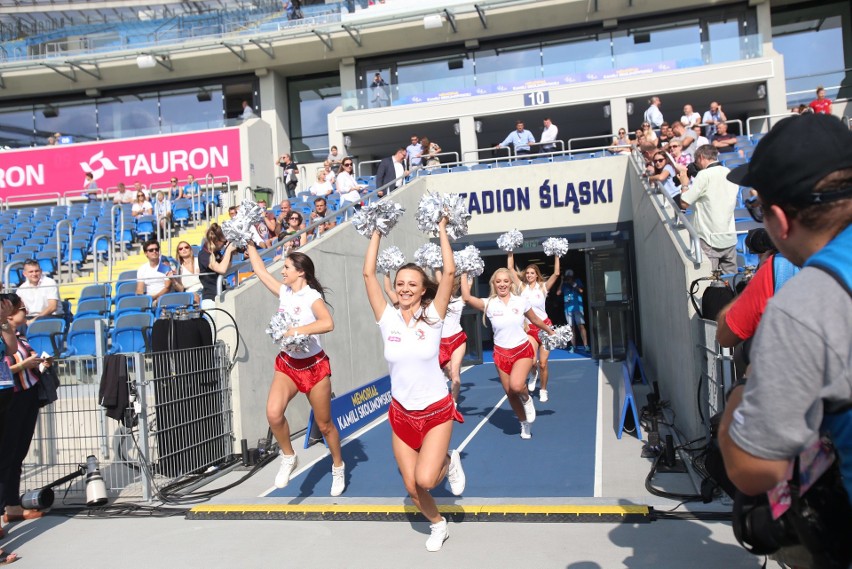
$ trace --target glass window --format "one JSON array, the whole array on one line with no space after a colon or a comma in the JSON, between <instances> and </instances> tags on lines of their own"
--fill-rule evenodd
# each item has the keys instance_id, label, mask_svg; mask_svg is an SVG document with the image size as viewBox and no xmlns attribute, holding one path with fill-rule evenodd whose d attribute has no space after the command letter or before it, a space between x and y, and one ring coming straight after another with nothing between
<instances>
[{"instance_id":1,"label":"glass window","mask_svg":"<svg viewBox=\"0 0 852 569\"><path fill-rule=\"evenodd\" d=\"M411 98L434 93L458 90L473 87L474 71L473 60L461 54L457 56L446 57L438 60L399 63L397 69L397 98L404 103L413 102Z\"/></svg>"},{"instance_id":2,"label":"glass window","mask_svg":"<svg viewBox=\"0 0 852 569\"><path fill-rule=\"evenodd\" d=\"M132 95L105 98L97 100L99 136L102 139L110 139L159 134L160 129L158 95L154 93L148 93L140 96Z\"/></svg>"},{"instance_id":3,"label":"glass window","mask_svg":"<svg viewBox=\"0 0 852 569\"><path fill-rule=\"evenodd\" d=\"M328 153L328 116L341 102L341 92L339 74L291 80L288 85L288 91L291 149L297 162L306 162L324 159Z\"/></svg>"},{"instance_id":4,"label":"glass window","mask_svg":"<svg viewBox=\"0 0 852 569\"><path fill-rule=\"evenodd\" d=\"M689 67L702 65L700 26L697 20L692 22L683 22L671 27L663 28L639 28L613 34L613 53L615 69L623 69L638 66L663 63L675 68Z\"/></svg>"},{"instance_id":5,"label":"glass window","mask_svg":"<svg viewBox=\"0 0 852 569\"><path fill-rule=\"evenodd\" d=\"M541 48L537 45L532 47L514 48L498 48L478 51L475 55L476 86L482 86L493 85L501 83L518 82L541 78Z\"/></svg>"},{"instance_id":6,"label":"glass window","mask_svg":"<svg viewBox=\"0 0 852 569\"><path fill-rule=\"evenodd\" d=\"M79 102L45 105L36 105L35 124L38 138L46 138L54 133L59 133L64 136L70 136L74 142L92 141L97 139L96 108L93 100Z\"/></svg>"},{"instance_id":7,"label":"glass window","mask_svg":"<svg viewBox=\"0 0 852 569\"><path fill-rule=\"evenodd\" d=\"M32 144L41 145L46 144L48 135L35 140L33 132L34 126L33 107L31 106L10 109L6 109L0 112L0 147L9 147L14 148L31 146Z\"/></svg>"},{"instance_id":8,"label":"glass window","mask_svg":"<svg viewBox=\"0 0 852 569\"><path fill-rule=\"evenodd\" d=\"M735 19L731 20L708 23L707 27L709 35L709 41L707 45L709 49L709 59L708 63L721 63L734 61L742 59L747 59L751 55L744 49L748 45L743 43L744 39L740 37L740 23ZM753 42L759 45L757 38L753 38Z\"/></svg>"},{"instance_id":9,"label":"glass window","mask_svg":"<svg viewBox=\"0 0 852 569\"><path fill-rule=\"evenodd\" d=\"M609 34L607 34L599 39L595 36L583 38L563 43L546 45L542 47L544 76L549 77L565 74L599 72L613 69Z\"/></svg>"},{"instance_id":10,"label":"glass window","mask_svg":"<svg viewBox=\"0 0 852 569\"><path fill-rule=\"evenodd\" d=\"M221 87L206 86L187 89L161 92L160 99L161 133L169 133L220 128L225 125L222 112L223 106L223 99Z\"/></svg>"}]
</instances>

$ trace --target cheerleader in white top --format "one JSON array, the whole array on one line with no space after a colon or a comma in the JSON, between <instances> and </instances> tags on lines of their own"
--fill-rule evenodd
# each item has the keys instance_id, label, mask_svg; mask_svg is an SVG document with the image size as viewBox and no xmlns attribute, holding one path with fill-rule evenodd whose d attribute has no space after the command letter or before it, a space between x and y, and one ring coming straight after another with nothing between
<instances>
[{"instance_id":1,"label":"cheerleader in white top","mask_svg":"<svg viewBox=\"0 0 852 569\"><path fill-rule=\"evenodd\" d=\"M448 451L454 420L463 422L447 389L446 379L438 364L442 325L452 293L452 279L446 279L437 285L417 264L406 264L399 269L393 282L399 308L387 303L376 273L381 234L377 231L372 234L363 269L367 295L383 337L384 354L389 366L392 400L388 415L392 431L392 447L405 487L415 505L432 524L426 547L430 552L439 550L448 536L447 521L440 514L434 499L429 492L447 477L453 494L460 496L466 483L458 451ZM444 269L451 274L455 269L453 256L446 230L447 219L443 218L439 223L440 243Z\"/></svg>"},{"instance_id":2,"label":"cheerleader in white top","mask_svg":"<svg viewBox=\"0 0 852 569\"><path fill-rule=\"evenodd\" d=\"M326 442L333 460L331 496L339 496L345 490L345 466L342 458L339 434L331 418L331 372L329 360L320 343L319 335L332 331L334 327L333 319L325 303L324 289L315 276L313 262L306 254L291 251L286 257L281 272L283 283L278 281L267 269L254 244L250 240L246 249L254 272L265 286L279 298L279 311L285 311L298 321L298 325L288 330L287 335L309 335L308 352L293 352L282 350L275 358L275 370L267 399L266 414L272 432L281 450L281 464L274 483L277 488L286 487L297 464L297 458L290 440L290 430L284 414L289 403L300 391L306 395L313 411L314 419Z\"/></svg>"},{"instance_id":3,"label":"cheerleader in white top","mask_svg":"<svg viewBox=\"0 0 852 569\"><path fill-rule=\"evenodd\" d=\"M466 345L467 337L462 328L460 320L464 309L464 302L460 295L460 277L456 275L453 279L453 290L442 330L439 358L439 365L451 382L451 392L453 399L457 404L460 390L460 368L466 352ZM436 278L439 282L444 278L443 270L435 270Z\"/></svg>"},{"instance_id":4,"label":"cheerleader in white top","mask_svg":"<svg viewBox=\"0 0 852 569\"><path fill-rule=\"evenodd\" d=\"M514 263L513 253L509 251L507 265L511 272L514 285L519 295L527 299L536 315L549 326L552 326L552 321L548 318L545 308L547 294L555 283L560 273L560 258L556 254L553 274L545 281L537 264L531 264L526 267L521 276ZM548 393L547 388L549 376L548 361L550 351L539 345L538 333L540 328L530 321L528 321L527 333L534 350L538 356L528 379L528 390L531 394L535 388L537 376L540 378L540 388L539 397L542 402L548 401Z\"/></svg>"},{"instance_id":5,"label":"cheerleader in white top","mask_svg":"<svg viewBox=\"0 0 852 569\"><path fill-rule=\"evenodd\" d=\"M533 365L534 351L524 328L524 317L549 334L553 334L552 328L540 319L532 309L528 300L513 293L511 271L505 268L499 268L490 278L490 294L488 298L479 298L472 296L468 278L461 279L462 299L470 306L484 313L483 322L487 316L493 329L494 347L493 357L503 387L508 397L509 402L520 422L520 436L524 439L532 438L530 425L535 419L536 415L532 398L528 390L526 378Z\"/></svg>"}]
</instances>

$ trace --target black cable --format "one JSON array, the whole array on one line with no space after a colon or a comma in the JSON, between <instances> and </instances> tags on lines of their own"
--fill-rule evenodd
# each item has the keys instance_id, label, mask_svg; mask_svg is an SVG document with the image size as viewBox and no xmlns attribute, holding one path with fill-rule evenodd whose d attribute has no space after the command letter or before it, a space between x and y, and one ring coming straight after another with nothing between
<instances>
[{"instance_id":1,"label":"black cable","mask_svg":"<svg viewBox=\"0 0 852 569\"><path fill-rule=\"evenodd\" d=\"M233 368L236 362L238 356L241 338L238 325L233 315L229 312L220 308L215 307L208 309L203 309L200 311L202 315L205 315L212 311L216 311L221 312L227 315L233 323L236 335L236 344L234 350L233 357L229 365L229 370ZM213 325L214 337L214 345L218 336L218 327ZM210 321L213 321L212 317Z\"/></svg>"},{"instance_id":2,"label":"black cable","mask_svg":"<svg viewBox=\"0 0 852 569\"><path fill-rule=\"evenodd\" d=\"M655 459L649 472L645 480L645 487L647 491L653 495L669 499L681 500L684 502L703 501L702 495L673 493L664 491L655 487L651 484L651 480L656 472L658 465L664 453L660 453Z\"/></svg>"}]
</instances>

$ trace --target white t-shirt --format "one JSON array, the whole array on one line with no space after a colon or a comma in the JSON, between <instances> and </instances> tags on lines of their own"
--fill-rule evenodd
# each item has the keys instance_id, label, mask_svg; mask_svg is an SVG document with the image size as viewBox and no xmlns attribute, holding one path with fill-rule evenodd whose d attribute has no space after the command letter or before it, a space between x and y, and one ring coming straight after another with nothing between
<instances>
[{"instance_id":1,"label":"white t-shirt","mask_svg":"<svg viewBox=\"0 0 852 569\"><path fill-rule=\"evenodd\" d=\"M22 300L29 314L33 316L42 312L46 307L49 300L55 300L60 301L57 283L52 279L43 275L36 286L33 285L27 280L17 288L16 292ZM57 304L57 310L61 309L59 301Z\"/></svg>"},{"instance_id":2,"label":"white t-shirt","mask_svg":"<svg viewBox=\"0 0 852 569\"><path fill-rule=\"evenodd\" d=\"M681 118L681 123L686 127L691 127L697 124L701 124L701 115L694 111L689 115L683 115Z\"/></svg>"},{"instance_id":3,"label":"white t-shirt","mask_svg":"<svg viewBox=\"0 0 852 569\"><path fill-rule=\"evenodd\" d=\"M312 185L309 190L312 195L317 196L324 197L330 195L334 190L333 184L327 180L324 182L318 182Z\"/></svg>"},{"instance_id":4,"label":"white t-shirt","mask_svg":"<svg viewBox=\"0 0 852 569\"><path fill-rule=\"evenodd\" d=\"M462 331L460 321L463 309L465 304L461 297L453 297L448 306L442 330L441 338L449 338Z\"/></svg>"},{"instance_id":5,"label":"white t-shirt","mask_svg":"<svg viewBox=\"0 0 852 569\"><path fill-rule=\"evenodd\" d=\"M146 289L145 295L153 296L157 294L166 287L167 278L166 273L171 270L170 266L165 262L161 258L159 266L152 267L149 262L144 264L137 270L137 281L144 281Z\"/></svg>"},{"instance_id":6,"label":"white t-shirt","mask_svg":"<svg viewBox=\"0 0 852 569\"><path fill-rule=\"evenodd\" d=\"M532 287L526 284L522 285L520 293L520 296L527 300L534 313L543 320L548 318L545 308L546 298L546 291L545 286L537 283Z\"/></svg>"},{"instance_id":7,"label":"white t-shirt","mask_svg":"<svg viewBox=\"0 0 852 569\"><path fill-rule=\"evenodd\" d=\"M309 286L305 286L295 293L289 286L282 284L279 293L279 312L288 312L296 321L298 326L304 326L317 321L312 309L313 303L318 299L322 299L321 294ZM318 335L311 334L308 341L309 352L298 352L283 350L290 356L296 359L302 359L311 357L323 350Z\"/></svg>"},{"instance_id":8,"label":"white t-shirt","mask_svg":"<svg viewBox=\"0 0 852 569\"><path fill-rule=\"evenodd\" d=\"M499 297L481 299L486 305L485 313L491 323L493 329L494 345L506 349L511 349L519 346L524 342L528 341L524 327L525 314L531 307L528 300L518 295L510 294L508 303L504 303Z\"/></svg>"},{"instance_id":9,"label":"white t-shirt","mask_svg":"<svg viewBox=\"0 0 852 569\"><path fill-rule=\"evenodd\" d=\"M352 202L356 202L360 201L361 197L359 190L359 185L354 177L347 172L340 172L337 176L336 183L337 191L341 196L341 201Z\"/></svg>"},{"instance_id":10,"label":"white t-shirt","mask_svg":"<svg viewBox=\"0 0 852 569\"><path fill-rule=\"evenodd\" d=\"M712 247L718 249L730 248L737 244L737 238L734 214L739 190L737 185L727 180L727 176L730 171L727 167L714 163L699 172L687 190L680 195L694 212L692 223L699 237Z\"/></svg>"},{"instance_id":11,"label":"white t-shirt","mask_svg":"<svg viewBox=\"0 0 852 569\"><path fill-rule=\"evenodd\" d=\"M146 201L142 203L137 202L133 202L131 210L132 214L147 214L144 212L153 212L153 207L150 201Z\"/></svg>"},{"instance_id":12,"label":"white t-shirt","mask_svg":"<svg viewBox=\"0 0 852 569\"><path fill-rule=\"evenodd\" d=\"M384 355L388 363L391 382L391 394L406 410L421 410L446 397L448 393L445 376L439 366L438 356L443 325L432 302L425 311L426 317L432 324L416 319L420 312L406 325L400 311L388 303L378 323L384 344Z\"/></svg>"}]
</instances>

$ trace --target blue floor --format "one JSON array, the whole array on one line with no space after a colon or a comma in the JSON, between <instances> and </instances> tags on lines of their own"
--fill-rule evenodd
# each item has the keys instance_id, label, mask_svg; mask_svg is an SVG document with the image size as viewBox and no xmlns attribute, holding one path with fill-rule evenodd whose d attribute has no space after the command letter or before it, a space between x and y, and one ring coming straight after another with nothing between
<instances>
[{"instance_id":1,"label":"blue floor","mask_svg":"<svg viewBox=\"0 0 852 569\"><path fill-rule=\"evenodd\" d=\"M537 421L532 425L532 440L522 440L519 436L519 422L505 400L463 449L461 455L468 481L463 498L589 497L594 493L595 448L598 383L598 364L592 360L566 353L550 361L549 402L541 403L536 392ZM342 497L405 497L405 491L392 453L390 426L385 422L343 446L343 455L347 468L347 490ZM505 395L493 364L483 364L463 372L459 406L466 423L454 426L451 448L457 448ZM331 458L326 457L292 479L287 488L274 490L266 497L289 498L327 497L331 482ZM431 493L436 497L452 497L446 482Z\"/></svg>"}]
</instances>

